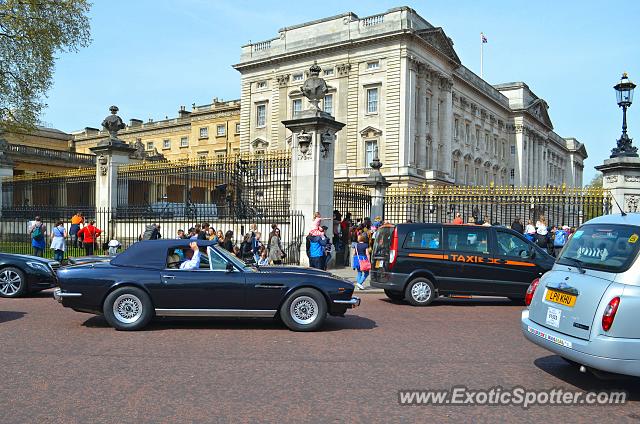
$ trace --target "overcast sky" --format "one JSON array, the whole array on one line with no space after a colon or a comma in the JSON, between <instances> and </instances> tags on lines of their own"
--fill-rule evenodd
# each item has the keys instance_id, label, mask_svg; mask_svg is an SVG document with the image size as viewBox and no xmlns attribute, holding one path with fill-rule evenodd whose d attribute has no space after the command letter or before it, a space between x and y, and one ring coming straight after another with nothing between
<instances>
[{"instance_id":1,"label":"overcast sky","mask_svg":"<svg viewBox=\"0 0 640 424\"><path fill-rule=\"evenodd\" d=\"M96 1L91 12L93 44L77 53L60 56L42 121L64 131L74 131L88 126L99 127L111 104L119 105L121 118L159 119L176 116L180 105L209 104L213 98L235 99L240 97L240 75L231 66L239 61L240 45L275 37L279 28L350 11L362 18L404 4L385 0L371 1L325 1L166 0ZM464 65L479 74L479 34L482 30L488 38L484 51L484 78L491 84L522 80L550 105L549 113L557 133L564 137L573 136L586 144L589 155L585 165L585 185L595 174L593 167L608 157L620 134L621 112L616 104L613 87L625 70L635 82L640 81L640 27L635 23L640 11L640 2L626 2L615 5L599 1L539 1L531 2L459 0L405 2L434 26L441 26L454 43L455 48ZM629 132L640 146L640 103L628 110Z\"/></svg>"}]
</instances>

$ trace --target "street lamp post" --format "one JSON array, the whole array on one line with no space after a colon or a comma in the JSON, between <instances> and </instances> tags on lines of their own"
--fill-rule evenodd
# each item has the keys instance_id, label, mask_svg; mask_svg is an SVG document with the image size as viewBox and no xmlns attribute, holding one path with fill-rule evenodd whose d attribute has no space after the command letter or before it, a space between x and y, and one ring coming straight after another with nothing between
<instances>
[{"instance_id":1,"label":"street lamp post","mask_svg":"<svg viewBox=\"0 0 640 424\"><path fill-rule=\"evenodd\" d=\"M633 98L633 91L636 86L633 82L630 81L626 73L623 73L620 83L614 86L616 93L618 105L623 109L623 113L622 134L620 138L617 142L617 147L612 150L611 158L622 157L638 157L637 148L632 145L632 139L628 137L627 131L626 112L627 108L631 106Z\"/></svg>"}]
</instances>

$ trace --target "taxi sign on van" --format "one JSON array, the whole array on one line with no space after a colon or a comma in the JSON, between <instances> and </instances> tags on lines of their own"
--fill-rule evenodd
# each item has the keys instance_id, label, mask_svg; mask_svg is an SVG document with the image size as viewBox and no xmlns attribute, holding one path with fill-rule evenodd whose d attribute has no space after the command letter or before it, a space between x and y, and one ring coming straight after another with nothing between
<instances>
[{"instance_id":1,"label":"taxi sign on van","mask_svg":"<svg viewBox=\"0 0 640 424\"><path fill-rule=\"evenodd\" d=\"M630 237L629 236L628 242L634 244L632 243L636 243L639 237L638 234L633 233Z\"/></svg>"}]
</instances>

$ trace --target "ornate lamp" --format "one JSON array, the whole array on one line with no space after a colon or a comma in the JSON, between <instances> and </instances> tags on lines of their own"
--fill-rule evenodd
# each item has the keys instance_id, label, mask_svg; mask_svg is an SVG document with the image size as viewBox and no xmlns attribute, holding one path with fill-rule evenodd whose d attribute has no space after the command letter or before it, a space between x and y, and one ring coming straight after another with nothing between
<instances>
[{"instance_id":1,"label":"ornate lamp","mask_svg":"<svg viewBox=\"0 0 640 424\"><path fill-rule=\"evenodd\" d=\"M620 138L617 142L617 147L612 150L611 158L620 157L638 157L637 148L632 145L632 139L628 137L627 131L626 114L627 108L631 106L633 98L633 91L636 86L633 82L630 81L626 73L623 73L620 83L616 84L614 88L616 91L617 101L618 105L623 109L623 113L622 134Z\"/></svg>"}]
</instances>

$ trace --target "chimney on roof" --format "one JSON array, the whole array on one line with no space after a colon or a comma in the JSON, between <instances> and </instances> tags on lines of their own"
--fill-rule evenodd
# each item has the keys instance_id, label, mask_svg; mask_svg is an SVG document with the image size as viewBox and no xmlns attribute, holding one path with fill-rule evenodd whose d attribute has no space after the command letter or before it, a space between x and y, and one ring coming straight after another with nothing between
<instances>
[{"instance_id":1,"label":"chimney on roof","mask_svg":"<svg viewBox=\"0 0 640 424\"><path fill-rule=\"evenodd\" d=\"M139 119L138 119L133 118L129 120L129 127L137 127L142 125L143 121Z\"/></svg>"},{"instance_id":2,"label":"chimney on roof","mask_svg":"<svg viewBox=\"0 0 640 424\"><path fill-rule=\"evenodd\" d=\"M179 118L184 118L189 116L191 112L186 110L185 106L180 106L180 111L179 109L178 114Z\"/></svg>"}]
</instances>

